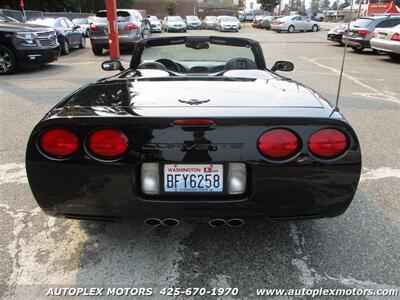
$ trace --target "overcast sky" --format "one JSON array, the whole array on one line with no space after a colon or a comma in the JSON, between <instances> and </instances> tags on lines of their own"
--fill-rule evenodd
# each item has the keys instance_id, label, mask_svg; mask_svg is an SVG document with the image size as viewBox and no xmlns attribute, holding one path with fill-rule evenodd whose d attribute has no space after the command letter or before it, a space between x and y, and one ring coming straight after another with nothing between
<instances>
[{"instance_id":1,"label":"overcast sky","mask_svg":"<svg viewBox=\"0 0 400 300\"><path fill-rule=\"evenodd\" d=\"M258 5L259 7L259 4L257 4L257 0L246 0L246 5L247 9L250 9L251 4L250 4L252 1L254 9ZM311 2L311 0L305 0L306 9L307 8L310 6ZM281 0L282 2L282 7L287 3L289 3L289 0ZM331 0L331 4L332 2L332 0Z\"/></svg>"}]
</instances>

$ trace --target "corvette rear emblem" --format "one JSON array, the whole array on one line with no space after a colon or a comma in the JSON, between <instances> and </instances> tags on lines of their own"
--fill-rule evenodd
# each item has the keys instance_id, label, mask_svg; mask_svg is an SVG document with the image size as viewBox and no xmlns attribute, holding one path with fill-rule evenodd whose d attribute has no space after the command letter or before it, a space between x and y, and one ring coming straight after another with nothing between
<instances>
[{"instance_id":1,"label":"corvette rear emblem","mask_svg":"<svg viewBox=\"0 0 400 300\"><path fill-rule=\"evenodd\" d=\"M204 100L194 99L184 100L178 99L179 102L191 105L198 105L206 103L210 101L210 99Z\"/></svg>"}]
</instances>

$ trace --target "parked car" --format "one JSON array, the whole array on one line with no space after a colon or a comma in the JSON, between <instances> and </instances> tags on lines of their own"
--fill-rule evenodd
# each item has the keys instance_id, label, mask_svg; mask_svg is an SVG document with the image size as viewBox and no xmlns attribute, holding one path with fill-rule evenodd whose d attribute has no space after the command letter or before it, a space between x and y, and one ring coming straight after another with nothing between
<instances>
[{"instance_id":1,"label":"parked car","mask_svg":"<svg viewBox=\"0 0 400 300\"><path fill-rule=\"evenodd\" d=\"M343 40L347 40L347 44L352 47L353 50L357 52L362 52L364 49L371 48L370 41L374 35L375 29L379 28L388 28L396 26L400 24L400 16L380 15L382 16L377 16L365 17L355 20L357 21L352 22L352 26L348 29L350 31L343 36ZM379 52L375 48L374 52Z\"/></svg>"},{"instance_id":2,"label":"parked car","mask_svg":"<svg viewBox=\"0 0 400 300\"><path fill-rule=\"evenodd\" d=\"M297 15L293 16L287 16L277 19L276 20L272 22L271 27L272 30L279 32L283 31L287 31L288 33L292 33L296 31L311 31L315 32L319 30L320 28L318 24L318 22L313 21L306 17L304 16Z\"/></svg>"},{"instance_id":3,"label":"parked car","mask_svg":"<svg viewBox=\"0 0 400 300\"><path fill-rule=\"evenodd\" d=\"M202 20L203 29L215 29L215 26L217 18L216 16L207 16Z\"/></svg>"},{"instance_id":4,"label":"parked car","mask_svg":"<svg viewBox=\"0 0 400 300\"><path fill-rule=\"evenodd\" d=\"M50 63L58 59L60 51L60 46L57 40L56 32L51 28L47 26L19 23L11 18L0 16L0 75L10 74L19 68L19 66L26 64L45 64Z\"/></svg>"},{"instance_id":5,"label":"parked car","mask_svg":"<svg viewBox=\"0 0 400 300\"><path fill-rule=\"evenodd\" d=\"M252 22L252 27L255 28L261 28L261 22L264 17L265 16L258 16L254 17L254 18Z\"/></svg>"},{"instance_id":6,"label":"parked car","mask_svg":"<svg viewBox=\"0 0 400 300\"><path fill-rule=\"evenodd\" d=\"M133 48L135 42L151 36L151 30L149 25L145 21L141 14L138 10L128 9L117 9L117 18L119 38L119 43L121 48ZM96 55L101 55L104 49L109 49L109 42L107 16L105 9L97 12L95 20L90 26L90 39L93 53Z\"/></svg>"},{"instance_id":7,"label":"parked car","mask_svg":"<svg viewBox=\"0 0 400 300\"><path fill-rule=\"evenodd\" d=\"M150 25L151 31L152 32L156 32L161 33L162 31L161 23L157 16L148 16L147 19Z\"/></svg>"},{"instance_id":8,"label":"parked car","mask_svg":"<svg viewBox=\"0 0 400 300\"><path fill-rule=\"evenodd\" d=\"M334 27L329 30L327 34L327 40L328 40L339 43L343 45L342 39L343 35L347 29L348 25L346 24L341 24L339 25Z\"/></svg>"},{"instance_id":9,"label":"parked car","mask_svg":"<svg viewBox=\"0 0 400 300\"><path fill-rule=\"evenodd\" d=\"M121 73L85 85L65 98L47 113L33 129L27 145L25 165L30 188L39 206L49 215L74 219L131 222L143 221L148 225L177 225L180 218L190 217L207 218L211 226L238 226L251 219L282 220L334 217L343 214L349 206L357 190L362 168L361 149L356 133L351 125L339 111L321 95L298 82L283 78L275 72L293 70L293 63L280 60L267 69L262 47L257 41L243 38L222 36L192 36L152 37L138 42L127 69ZM118 61L107 61L102 64L104 71L120 71L123 65ZM199 73L209 76L199 81Z\"/></svg>"},{"instance_id":10,"label":"parked car","mask_svg":"<svg viewBox=\"0 0 400 300\"><path fill-rule=\"evenodd\" d=\"M372 49L386 52L389 57L396 61L400 61L400 25L390 28L379 28L375 29L374 36L370 41Z\"/></svg>"},{"instance_id":11,"label":"parked car","mask_svg":"<svg viewBox=\"0 0 400 300\"><path fill-rule=\"evenodd\" d=\"M186 16L186 19L185 19L187 26L188 29L202 29L202 23L200 19L196 16L192 15L193 16Z\"/></svg>"},{"instance_id":12,"label":"parked car","mask_svg":"<svg viewBox=\"0 0 400 300\"><path fill-rule=\"evenodd\" d=\"M81 33L79 25L75 25L70 19L63 17L56 18L36 19L28 22L32 24L37 24L46 26L51 27L56 31L57 35L57 39L61 47L61 52L67 56L70 52L71 48L79 47L80 48L85 48L86 44L86 39Z\"/></svg>"},{"instance_id":13,"label":"parked car","mask_svg":"<svg viewBox=\"0 0 400 300\"><path fill-rule=\"evenodd\" d=\"M82 34L86 37L89 37L90 31L90 24L92 23L89 19L85 18L76 18L71 21L75 24L75 25L80 26L80 30Z\"/></svg>"},{"instance_id":14,"label":"parked car","mask_svg":"<svg viewBox=\"0 0 400 300\"><path fill-rule=\"evenodd\" d=\"M164 18L163 23L164 31L169 32L186 32L187 30L187 26L183 19L179 16L168 16Z\"/></svg>"},{"instance_id":15,"label":"parked car","mask_svg":"<svg viewBox=\"0 0 400 300\"><path fill-rule=\"evenodd\" d=\"M238 32L240 28L240 22L236 17L230 16L218 16L215 24L215 29L218 31L224 32L225 31Z\"/></svg>"},{"instance_id":16,"label":"parked car","mask_svg":"<svg viewBox=\"0 0 400 300\"><path fill-rule=\"evenodd\" d=\"M263 18L260 23L260 28L270 30L271 28L271 23L275 20L282 17L283 16L267 16Z\"/></svg>"}]
</instances>

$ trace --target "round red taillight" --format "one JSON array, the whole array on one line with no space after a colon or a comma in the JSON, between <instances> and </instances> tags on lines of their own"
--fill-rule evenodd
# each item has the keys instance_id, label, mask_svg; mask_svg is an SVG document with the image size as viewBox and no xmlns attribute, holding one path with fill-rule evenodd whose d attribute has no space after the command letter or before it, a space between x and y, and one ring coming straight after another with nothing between
<instances>
[{"instance_id":1,"label":"round red taillight","mask_svg":"<svg viewBox=\"0 0 400 300\"><path fill-rule=\"evenodd\" d=\"M308 143L308 147L311 153L317 157L326 158L333 158L343 154L346 149L348 145L348 141L346 135L342 132L338 130L334 129L322 129L313 134L309 139Z\"/></svg>"},{"instance_id":2,"label":"round red taillight","mask_svg":"<svg viewBox=\"0 0 400 300\"><path fill-rule=\"evenodd\" d=\"M91 153L95 155L107 158L114 158L119 156L126 152L128 148L128 139L125 134L120 131L111 129L103 129L97 131L90 135L87 145Z\"/></svg>"},{"instance_id":3,"label":"round red taillight","mask_svg":"<svg viewBox=\"0 0 400 300\"><path fill-rule=\"evenodd\" d=\"M72 132L68 130L62 129L52 129L45 132L40 136L39 143L40 149L46 154L56 157L63 158L69 156L78 150L79 144L77 136Z\"/></svg>"},{"instance_id":4,"label":"round red taillight","mask_svg":"<svg viewBox=\"0 0 400 300\"><path fill-rule=\"evenodd\" d=\"M291 156L297 151L298 147L298 139L296 135L292 132L288 130L284 129L273 129L266 132L259 137L258 142L258 148L261 153L270 158L275 159L283 159Z\"/></svg>"}]
</instances>

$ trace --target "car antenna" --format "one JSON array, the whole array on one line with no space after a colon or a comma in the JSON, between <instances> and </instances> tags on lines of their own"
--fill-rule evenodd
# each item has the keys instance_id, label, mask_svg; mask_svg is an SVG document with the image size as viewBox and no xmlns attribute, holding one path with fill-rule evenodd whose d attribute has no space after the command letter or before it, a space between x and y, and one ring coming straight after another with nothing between
<instances>
[{"instance_id":1,"label":"car antenna","mask_svg":"<svg viewBox=\"0 0 400 300\"><path fill-rule=\"evenodd\" d=\"M343 54L341 68L339 78L338 88L336 97L335 106L333 111L339 111L339 100L340 96L341 88L342 81L344 68L346 53L347 51L348 39L345 39L345 42ZM345 34L348 33L350 29L350 25L352 18L353 4L353 0L351 0L350 3L350 7L349 18L347 26L347 30L343 33Z\"/></svg>"}]
</instances>

